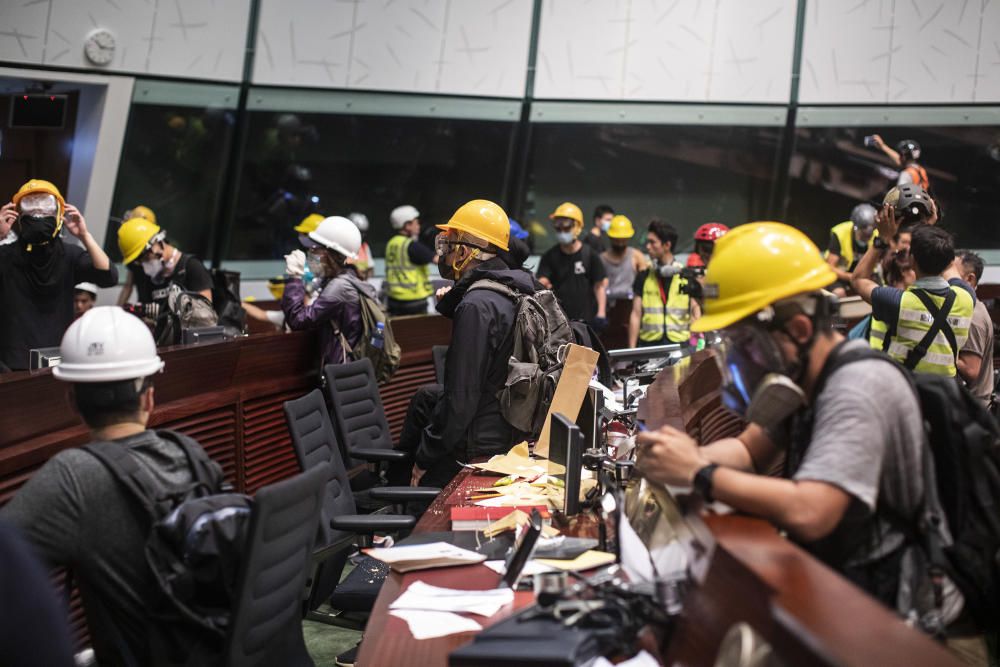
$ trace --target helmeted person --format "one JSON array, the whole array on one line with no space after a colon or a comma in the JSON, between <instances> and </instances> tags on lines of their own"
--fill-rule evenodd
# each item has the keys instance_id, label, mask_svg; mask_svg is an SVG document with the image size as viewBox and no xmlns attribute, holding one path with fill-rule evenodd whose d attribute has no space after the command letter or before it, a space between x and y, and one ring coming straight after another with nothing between
<instances>
[{"instance_id":1,"label":"helmeted person","mask_svg":"<svg viewBox=\"0 0 1000 667\"><path fill-rule=\"evenodd\" d=\"M610 245L609 249L600 254L608 279L607 294L609 300L626 299L631 300L633 296L633 284L638 273L646 269L648 264L643 254L635 248L629 246L629 242L636 235L630 218L620 214L612 217L606 232Z\"/></svg>"},{"instance_id":2,"label":"helmeted person","mask_svg":"<svg viewBox=\"0 0 1000 667\"><path fill-rule=\"evenodd\" d=\"M606 309L607 296L606 289L607 282L604 266L597 251L579 239L583 226L583 217L581 209L571 202L563 202L549 216L556 234L557 245L551 248L541 256L536 274L540 283L553 291L569 319L586 322L601 332L607 326Z\"/></svg>"},{"instance_id":3,"label":"helmeted person","mask_svg":"<svg viewBox=\"0 0 1000 667\"><path fill-rule=\"evenodd\" d=\"M74 316L78 317L95 306L98 294L98 288L94 283L86 282L81 282L74 286Z\"/></svg>"},{"instance_id":4,"label":"helmeted person","mask_svg":"<svg viewBox=\"0 0 1000 667\"><path fill-rule=\"evenodd\" d=\"M916 396L904 374L884 358L858 360L823 373L842 354L866 350L864 341L846 341L833 327L837 299L823 290L837 279L815 245L799 230L777 222L758 222L736 227L718 242L705 276L705 314L691 326L695 332L720 331L725 340L717 355L724 381L723 399L727 407L749 417L750 425L738 436L700 445L681 431L668 427L640 435L637 468L651 482L693 486L704 497L771 521L808 550L889 607L896 607L903 561L919 548L889 516L918 517L925 508L923 427ZM785 454L786 479L763 476Z\"/></svg>"},{"instance_id":5,"label":"helmeted person","mask_svg":"<svg viewBox=\"0 0 1000 667\"><path fill-rule=\"evenodd\" d=\"M197 293L211 301L213 284L211 276L198 257L192 254L183 252L167 238L166 232L155 221L155 216L136 215L124 221L118 230L117 237L122 260L129 272L131 282L127 282L119 296L119 304L124 305L131 295L132 286L136 288L138 301L145 306L156 306L147 310L154 319L158 313L166 312L168 308L167 296L171 285L177 285L184 291Z\"/></svg>"},{"instance_id":6,"label":"helmeted person","mask_svg":"<svg viewBox=\"0 0 1000 667\"><path fill-rule=\"evenodd\" d=\"M910 254L917 281L905 289L879 285L869 277L889 247L882 239L895 238L899 231L901 220L891 203L886 205L876 218L880 236L862 258L855 270L852 282L855 292L872 305L872 320L869 342L872 347L885 352L892 358L916 372L948 376L956 376L958 355L967 340L975 303L975 293L972 287L960 279L949 281L944 274L951 269L956 255L953 240L949 233L937 226L921 224L911 227Z\"/></svg>"},{"instance_id":7,"label":"helmeted person","mask_svg":"<svg viewBox=\"0 0 1000 667\"><path fill-rule=\"evenodd\" d=\"M418 209L410 205L396 207L390 214L390 223L395 233L386 246L385 263L386 277L384 283L387 297L388 315L405 315L426 313L428 309L427 299L434 293L430 280L429 266L435 261L434 251L418 241L421 229Z\"/></svg>"},{"instance_id":8,"label":"helmeted person","mask_svg":"<svg viewBox=\"0 0 1000 667\"><path fill-rule=\"evenodd\" d=\"M690 324L697 311L692 310L696 305L684 288L688 282L681 274L683 267L675 258L674 251L678 238L677 231L670 225L656 218L648 224L645 246L651 261L651 268L638 274L633 285L633 307L629 324L629 347L685 343L690 341Z\"/></svg>"},{"instance_id":9,"label":"helmeted person","mask_svg":"<svg viewBox=\"0 0 1000 667\"><path fill-rule=\"evenodd\" d=\"M166 636L170 628L150 614L149 602L159 589L144 555L150 521L134 496L94 454L73 447L57 453L38 470L0 512L0 517L20 528L42 558L53 566L69 567L78 583L96 658L100 665L154 665L153 645L157 635ZM188 491L194 479L191 463L180 439L194 452L203 453L195 442L173 432L146 430L154 405L153 377L164 368L149 329L137 318L114 305L93 308L70 325L60 347L62 362L52 370L56 379L71 384L71 400L94 442L109 442L126 450L134 464L148 474L163 498Z\"/></svg>"},{"instance_id":10,"label":"helmeted person","mask_svg":"<svg viewBox=\"0 0 1000 667\"><path fill-rule=\"evenodd\" d=\"M352 212L347 216L355 225L361 234L362 242L357 259L353 262L360 277L367 280L374 274L374 258L369 245L366 240L370 225L368 218L364 213L356 212Z\"/></svg>"},{"instance_id":11,"label":"helmeted person","mask_svg":"<svg viewBox=\"0 0 1000 667\"><path fill-rule=\"evenodd\" d=\"M288 278L281 300L286 325L294 331L312 328L319 328L323 364L340 363L351 360L351 350L358 342L363 332L360 301L362 292L375 300L377 296L375 288L360 278L349 261L355 259L361 244L361 235L354 223L345 217L335 216L324 219L307 237L308 256L300 249L285 256ZM307 264L312 274L319 279L321 287L316 299L307 303L306 288L302 280Z\"/></svg>"},{"instance_id":12,"label":"helmeted person","mask_svg":"<svg viewBox=\"0 0 1000 667\"><path fill-rule=\"evenodd\" d=\"M898 142L894 150L888 146L878 134L872 136L873 145L887 155L900 170L897 180L897 185L913 184L925 190L929 190L930 186L927 172L918 162L922 152L919 143L911 139L904 139Z\"/></svg>"},{"instance_id":13,"label":"helmeted person","mask_svg":"<svg viewBox=\"0 0 1000 667\"><path fill-rule=\"evenodd\" d=\"M729 227L721 223L715 222L710 222L702 225L697 229L694 235L694 251L690 253L686 264L688 268L699 270L705 267L713 254L715 242L729 231Z\"/></svg>"},{"instance_id":14,"label":"helmeted person","mask_svg":"<svg viewBox=\"0 0 1000 667\"><path fill-rule=\"evenodd\" d=\"M75 206L68 204L54 184L40 179L33 179L22 185L10 202L0 208L0 238L16 234L16 242L0 246L0 371L29 369L31 348L57 347L63 334L74 318L74 287L81 282L90 282L102 287L111 287L117 283L117 271L102 248L89 232L83 215ZM61 232L64 228L83 244L64 242Z\"/></svg>"},{"instance_id":15,"label":"helmeted person","mask_svg":"<svg viewBox=\"0 0 1000 667\"><path fill-rule=\"evenodd\" d=\"M457 209L447 223L437 226L442 231L437 240L440 276L456 281L452 288L439 291L438 312L452 320L452 336L446 359L444 384L421 388L412 400L400 438L399 448L415 452L411 481L441 487L460 470L461 463L480 457L505 452L525 435L515 431L501 414L497 393L505 384L514 341L512 334L517 310L514 298L491 289L469 289L479 280L497 281L514 292L533 294L536 290L531 272L518 268L510 268L496 253L509 250L510 227L507 215L499 205L487 200L472 200Z\"/></svg>"},{"instance_id":16,"label":"helmeted person","mask_svg":"<svg viewBox=\"0 0 1000 667\"><path fill-rule=\"evenodd\" d=\"M852 272L876 236L875 229L876 208L869 203L860 203L853 208L849 220L840 223L831 228L831 233L825 256L828 263L839 278L830 290L839 297L845 296L851 280Z\"/></svg>"}]
</instances>

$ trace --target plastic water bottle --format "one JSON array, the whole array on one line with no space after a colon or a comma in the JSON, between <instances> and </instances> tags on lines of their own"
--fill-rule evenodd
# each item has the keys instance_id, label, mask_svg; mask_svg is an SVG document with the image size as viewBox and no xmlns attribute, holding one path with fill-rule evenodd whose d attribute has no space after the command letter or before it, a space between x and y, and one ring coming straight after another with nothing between
<instances>
[{"instance_id":1,"label":"plastic water bottle","mask_svg":"<svg viewBox=\"0 0 1000 667\"><path fill-rule=\"evenodd\" d=\"M384 328L385 326L383 322L378 322L376 325L376 329L373 333L370 343L372 346L379 349L383 349L385 340L384 335Z\"/></svg>"}]
</instances>

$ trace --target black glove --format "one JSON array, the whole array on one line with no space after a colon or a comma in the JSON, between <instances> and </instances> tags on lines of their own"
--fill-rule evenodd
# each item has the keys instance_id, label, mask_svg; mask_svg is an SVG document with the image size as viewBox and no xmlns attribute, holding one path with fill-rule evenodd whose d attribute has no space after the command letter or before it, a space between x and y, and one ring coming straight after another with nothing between
<instances>
[{"instance_id":1,"label":"black glove","mask_svg":"<svg viewBox=\"0 0 1000 667\"><path fill-rule=\"evenodd\" d=\"M593 328L596 333L601 333L607 329L608 325L608 321L606 317L595 317L590 324L591 328Z\"/></svg>"}]
</instances>

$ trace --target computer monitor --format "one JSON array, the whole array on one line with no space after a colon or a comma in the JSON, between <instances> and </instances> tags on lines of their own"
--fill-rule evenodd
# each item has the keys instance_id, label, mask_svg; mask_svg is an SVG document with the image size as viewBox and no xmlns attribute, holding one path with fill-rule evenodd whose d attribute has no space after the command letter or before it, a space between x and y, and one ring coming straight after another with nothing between
<instances>
[{"instance_id":1,"label":"computer monitor","mask_svg":"<svg viewBox=\"0 0 1000 667\"><path fill-rule=\"evenodd\" d=\"M187 328L182 330L182 344L186 345L193 344L205 344L223 342L225 339L225 330L223 326L211 326L207 327L201 327Z\"/></svg>"},{"instance_id":2,"label":"computer monitor","mask_svg":"<svg viewBox=\"0 0 1000 667\"><path fill-rule=\"evenodd\" d=\"M522 572L534 551L541 532L542 520L536 507L531 513L528 523L519 528L516 539L506 563L505 572L499 583L498 588L510 587L515 590Z\"/></svg>"},{"instance_id":3,"label":"computer monitor","mask_svg":"<svg viewBox=\"0 0 1000 667\"><path fill-rule=\"evenodd\" d=\"M591 385L587 390L581 407L576 422L583 436L583 450L600 447L600 431L604 402L604 393Z\"/></svg>"},{"instance_id":4,"label":"computer monitor","mask_svg":"<svg viewBox=\"0 0 1000 667\"><path fill-rule=\"evenodd\" d=\"M563 483L564 493L562 510L568 517L580 512L580 491L582 467L583 435L579 427L560 413L553 413L551 421L550 430L549 457L550 461L563 467L562 473L552 475Z\"/></svg>"},{"instance_id":5,"label":"computer monitor","mask_svg":"<svg viewBox=\"0 0 1000 667\"><path fill-rule=\"evenodd\" d=\"M29 367L32 371L57 366L61 361L61 352L59 347L48 347L46 348L34 348L29 351L30 358L29 361Z\"/></svg>"}]
</instances>

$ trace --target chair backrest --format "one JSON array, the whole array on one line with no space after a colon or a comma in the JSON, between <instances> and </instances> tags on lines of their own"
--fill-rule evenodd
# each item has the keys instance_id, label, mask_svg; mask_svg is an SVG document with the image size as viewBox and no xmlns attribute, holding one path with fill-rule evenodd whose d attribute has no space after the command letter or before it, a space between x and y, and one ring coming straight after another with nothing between
<instances>
[{"instance_id":1,"label":"chair backrest","mask_svg":"<svg viewBox=\"0 0 1000 667\"><path fill-rule=\"evenodd\" d=\"M328 393L333 410L333 416L339 436L349 452L353 450L377 448L392 449L393 445L390 432L371 363L366 357L349 363L325 365L324 371ZM349 465L353 466L357 463L350 460Z\"/></svg>"},{"instance_id":2,"label":"chair backrest","mask_svg":"<svg viewBox=\"0 0 1000 667\"><path fill-rule=\"evenodd\" d=\"M329 465L322 462L297 476L261 488L256 494L251 515L247 547L238 581L238 593L227 640L226 665L248 667L279 664L288 666L314 665L305 647L302 632L302 595L309 572L316 533L315 527L321 511L323 488L331 473Z\"/></svg>"},{"instance_id":3,"label":"chair backrest","mask_svg":"<svg viewBox=\"0 0 1000 667\"><path fill-rule=\"evenodd\" d=\"M436 383L443 385L445 376L446 360L449 345L434 345L431 349L435 375Z\"/></svg>"}]
</instances>

